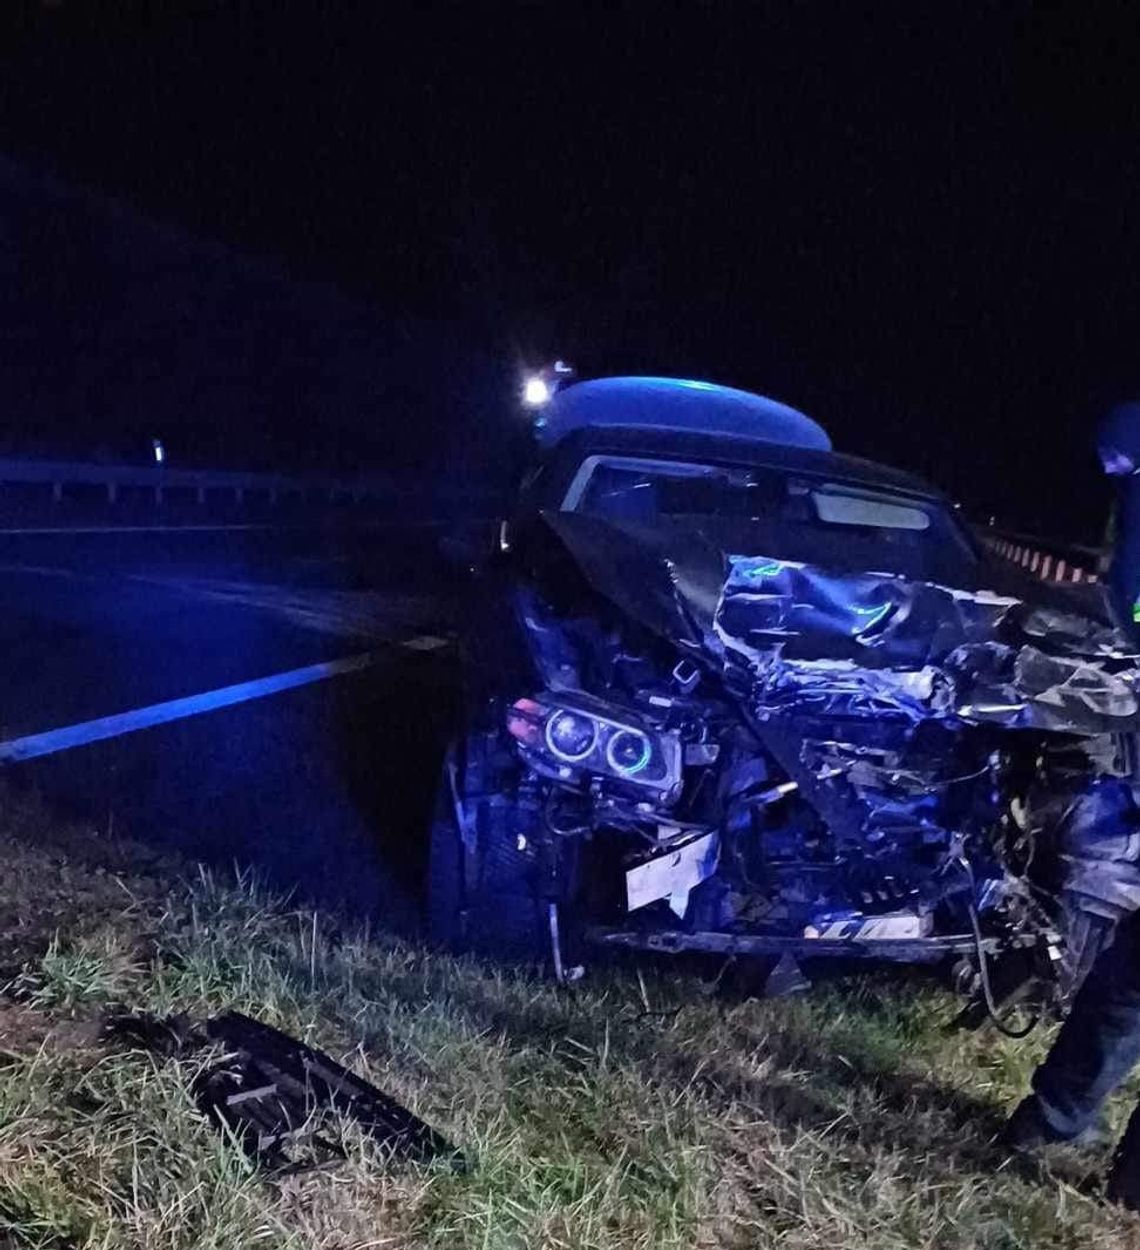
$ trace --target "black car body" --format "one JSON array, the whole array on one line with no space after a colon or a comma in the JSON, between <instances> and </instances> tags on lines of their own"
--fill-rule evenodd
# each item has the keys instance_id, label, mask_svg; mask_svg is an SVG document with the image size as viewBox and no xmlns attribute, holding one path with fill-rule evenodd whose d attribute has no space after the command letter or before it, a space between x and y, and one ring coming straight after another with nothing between
<instances>
[{"instance_id":1,"label":"black car body","mask_svg":"<svg viewBox=\"0 0 1140 1250\"><path fill-rule=\"evenodd\" d=\"M1136 716L1135 670L1124 641L1107 628L990 591L977 546L944 497L910 475L812 446L789 446L731 431L656 425L643 406L623 425L610 398L606 422L584 421L555 439L500 532L498 553L482 570L464 645L465 721L448 756L432 842L432 922L438 938L491 953L551 958L560 976L595 944L747 955L870 955L906 961L1021 954L1058 966L1067 940L1072 974L1120 914L1138 901L1129 737Z\"/></svg>"}]
</instances>

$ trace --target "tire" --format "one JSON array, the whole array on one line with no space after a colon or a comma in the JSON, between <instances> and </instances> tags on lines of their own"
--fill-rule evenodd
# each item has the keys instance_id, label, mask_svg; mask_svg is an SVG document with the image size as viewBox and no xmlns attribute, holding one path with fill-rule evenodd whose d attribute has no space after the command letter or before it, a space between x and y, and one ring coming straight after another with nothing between
<instances>
[{"instance_id":1,"label":"tire","mask_svg":"<svg viewBox=\"0 0 1140 1250\"><path fill-rule=\"evenodd\" d=\"M532 839L523 836L519 810L509 793L472 796L462 794L471 770L457 772L458 783L473 826L475 846L472 853L465 848L456 816L451 776L453 754L448 757L441 774L430 838L428 893L429 932L434 941L453 950L526 962L542 961L549 954L549 937L540 881L541 867L538 847Z\"/></svg>"}]
</instances>

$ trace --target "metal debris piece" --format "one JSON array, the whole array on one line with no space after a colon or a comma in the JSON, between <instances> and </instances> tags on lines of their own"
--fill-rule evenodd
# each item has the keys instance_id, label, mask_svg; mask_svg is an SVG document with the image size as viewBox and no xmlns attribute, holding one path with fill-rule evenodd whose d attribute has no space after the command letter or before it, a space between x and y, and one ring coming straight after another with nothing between
<instances>
[{"instance_id":1,"label":"metal debris piece","mask_svg":"<svg viewBox=\"0 0 1140 1250\"><path fill-rule=\"evenodd\" d=\"M455 1171L466 1171L465 1154L398 1102L331 1059L283 1032L238 1012L227 1012L198 1026L183 1017L120 1016L108 1023L107 1036L168 1054L182 1054L210 1042L222 1045L227 1053L221 1061L201 1072L191 1088L199 1109L263 1164L274 1169L300 1170L342 1155L341 1148L320 1133L324 1113L333 1112L352 1118L362 1130L394 1155L420 1162L443 1158Z\"/></svg>"},{"instance_id":2,"label":"metal debris piece","mask_svg":"<svg viewBox=\"0 0 1140 1250\"><path fill-rule=\"evenodd\" d=\"M811 983L805 975L799 963L790 952L785 951L779 958L767 976L764 987L764 996L768 998L784 997L808 991L811 987Z\"/></svg>"},{"instance_id":3,"label":"metal debris piece","mask_svg":"<svg viewBox=\"0 0 1140 1250\"><path fill-rule=\"evenodd\" d=\"M281 1163L287 1146L315 1137L313 1126L317 1111L333 1110L352 1117L367 1134L396 1154L421 1162L445 1157L457 1171L466 1169L464 1154L400 1104L328 1057L282 1032L237 1012L228 1012L206 1022L207 1038L221 1043L232 1052L232 1057L204 1073L194 1090L201 1109L224 1123L254 1154Z\"/></svg>"}]
</instances>

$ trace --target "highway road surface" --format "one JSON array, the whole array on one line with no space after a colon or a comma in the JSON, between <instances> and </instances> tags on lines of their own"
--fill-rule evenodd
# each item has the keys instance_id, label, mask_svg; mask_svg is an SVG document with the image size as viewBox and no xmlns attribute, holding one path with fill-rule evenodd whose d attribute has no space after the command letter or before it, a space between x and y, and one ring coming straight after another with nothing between
<instances>
[{"instance_id":1,"label":"highway road surface","mask_svg":"<svg viewBox=\"0 0 1140 1250\"><path fill-rule=\"evenodd\" d=\"M280 887L300 884L307 894L336 898L401 929L413 925L418 914L423 835L454 690L448 576L431 529L385 527L349 534L242 530L0 534L0 776L5 784L39 791L52 808L108 833L125 834L216 863L254 863Z\"/></svg>"}]
</instances>

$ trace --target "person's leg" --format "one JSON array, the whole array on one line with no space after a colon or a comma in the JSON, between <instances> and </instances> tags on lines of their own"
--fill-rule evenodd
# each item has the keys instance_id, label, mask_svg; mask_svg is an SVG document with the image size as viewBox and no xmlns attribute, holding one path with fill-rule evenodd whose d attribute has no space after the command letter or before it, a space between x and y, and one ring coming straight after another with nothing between
<instances>
[{"instance_id":1,"label":"person's leg","mask_svg":"<svg viewBox=\"0 0 1140 1250\"><path fill-rule=\"evenodd\" d=\"M1135 1211L1140 1209L1140 1105L1134 1111L1114 1155L1106 1189L1106 1195L1110 1201L1117 1202Z\"/></svg>"},{"instance_id":2,"label":"person's leg","mask_svg":"<svg viewBox=\"0 0 1140 1250\"><path fill-rule=\"evenodd\" d=\"M1033 1077L1034 1103L1054 1140L1070 1140L1096 1123L1102 1103L1140 1061L1140 911L1122 919L1112 945L1097 958L1049 1054Z\"/></svg>"}]
</instances>

